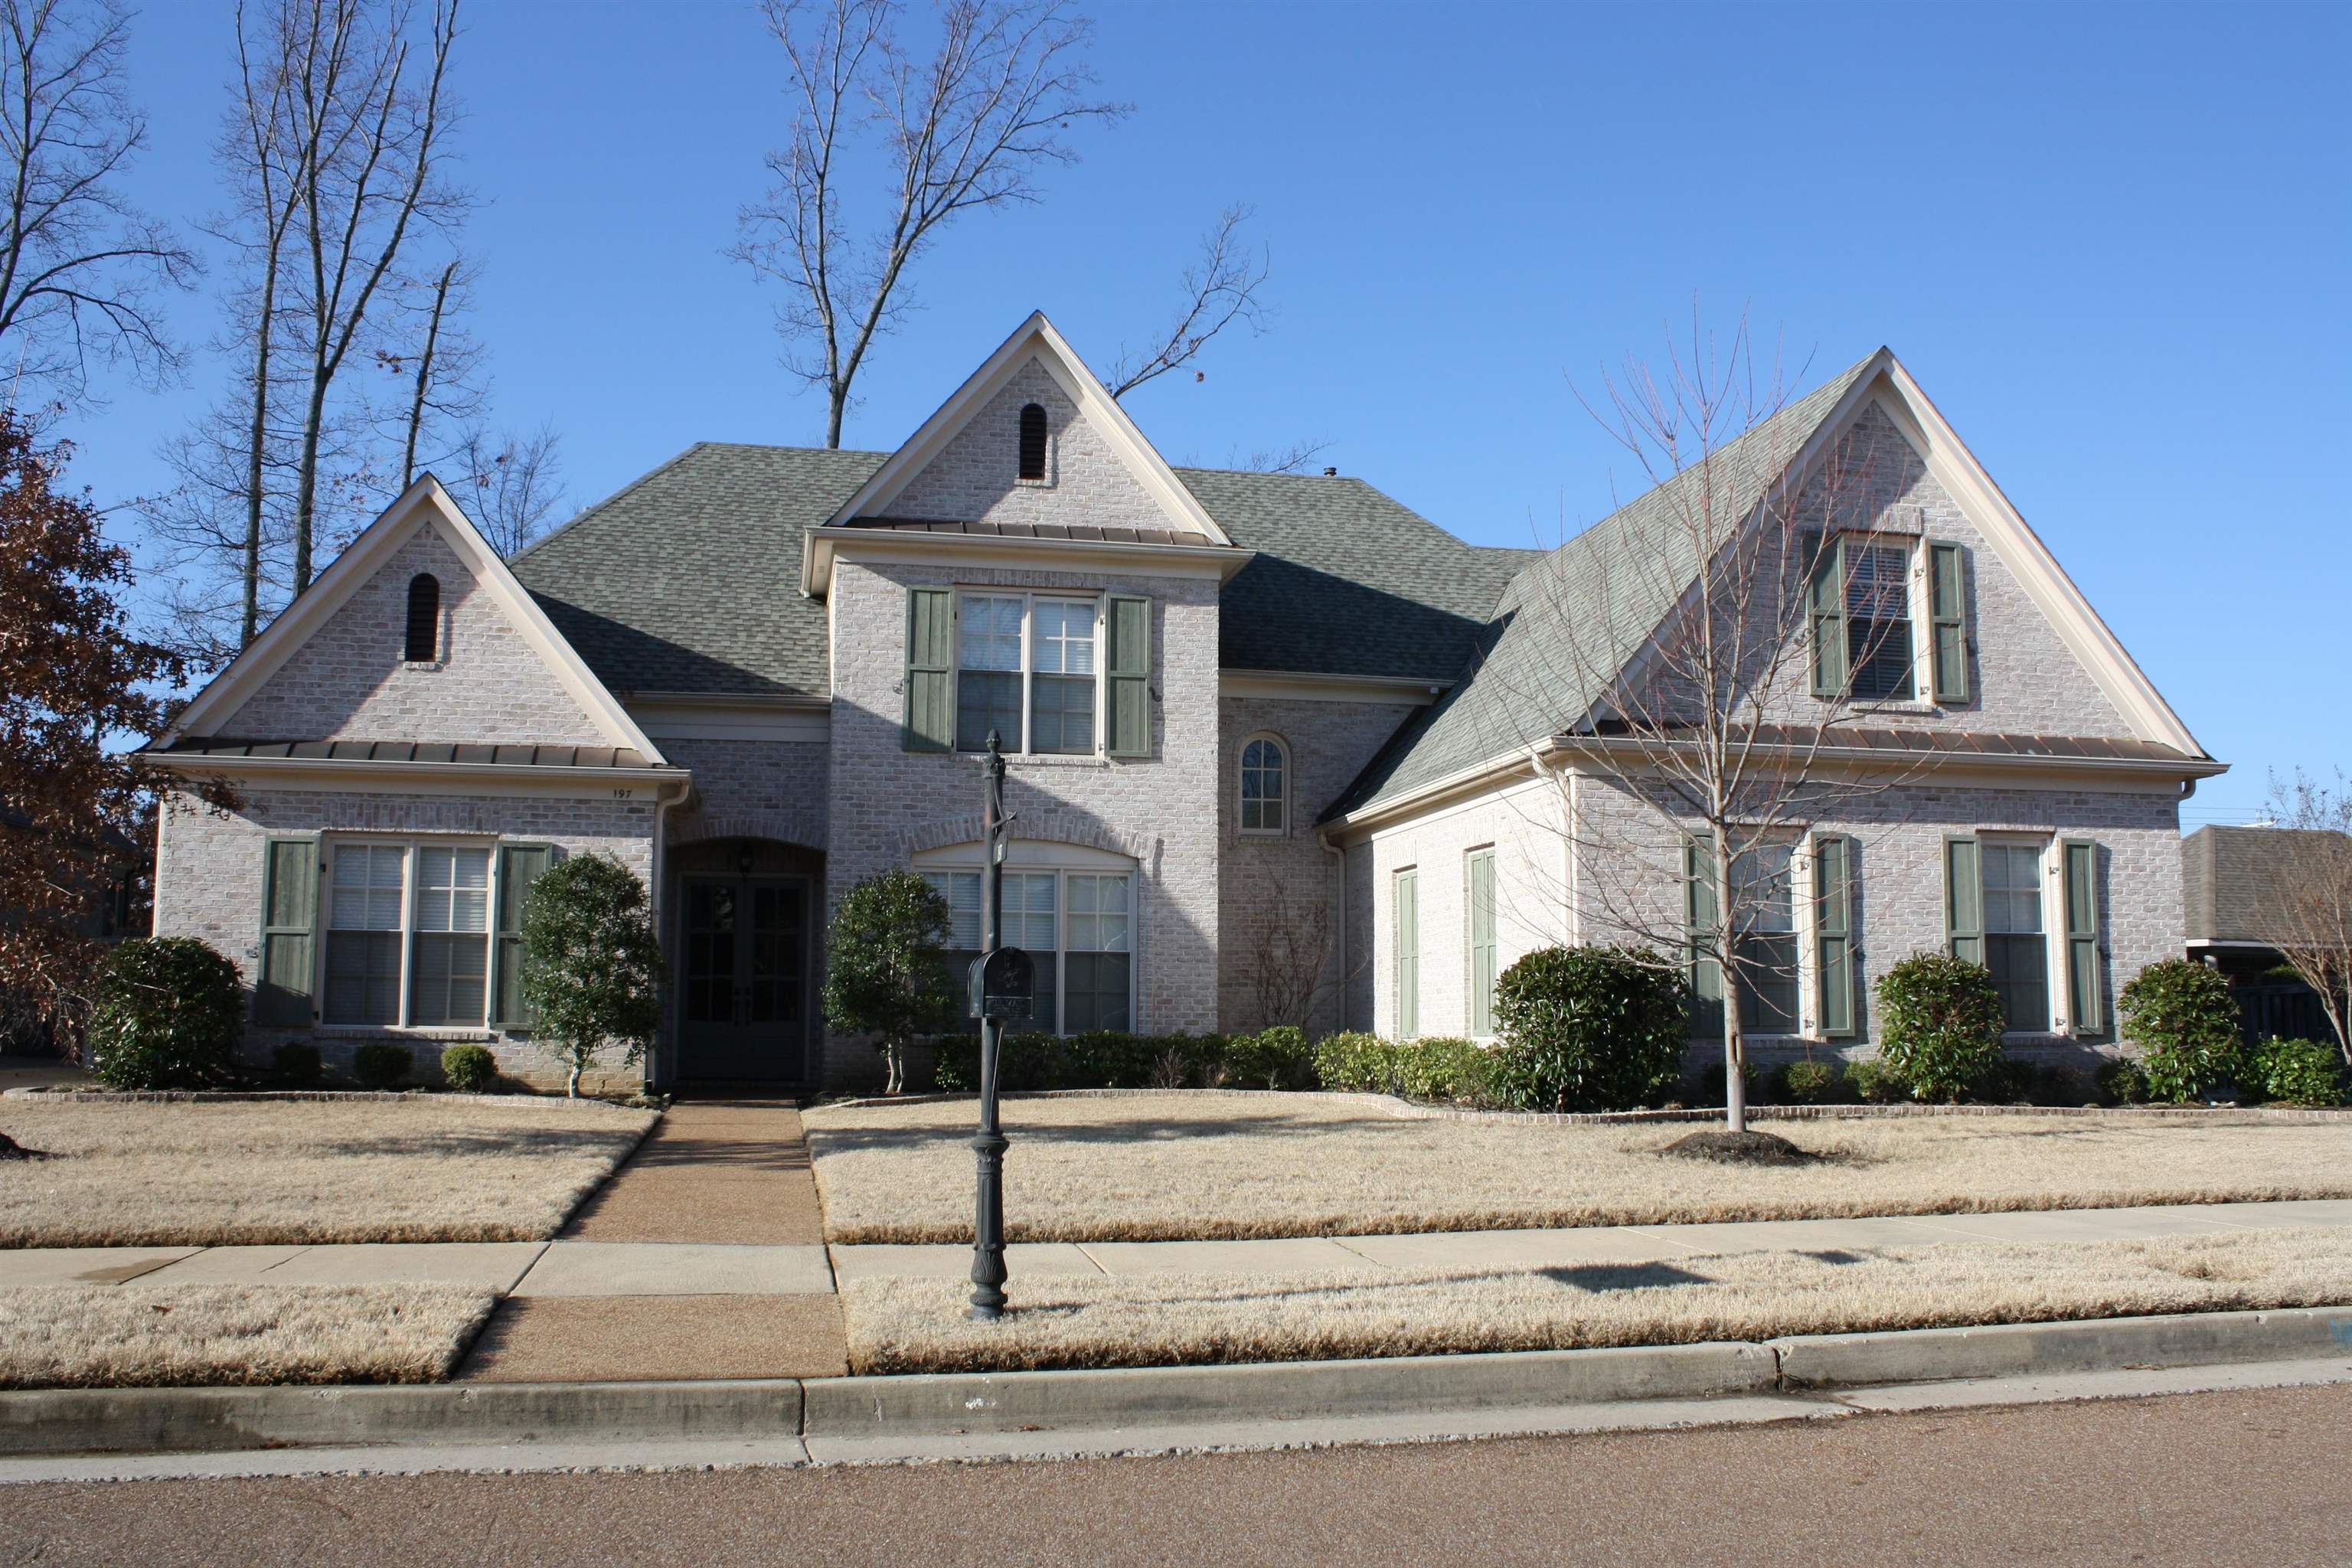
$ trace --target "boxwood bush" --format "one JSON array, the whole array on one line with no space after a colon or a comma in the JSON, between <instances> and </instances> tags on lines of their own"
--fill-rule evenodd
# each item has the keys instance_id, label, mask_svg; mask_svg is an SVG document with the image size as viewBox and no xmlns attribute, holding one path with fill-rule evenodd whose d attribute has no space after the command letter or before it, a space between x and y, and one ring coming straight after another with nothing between
<instances>
[{"instance_id":1,"label":"boxwood bush","mask_svg":"<svg viewBox=\"0 0 2352 1568\"><path fill-rule=\"evenodd\" d=\"M121 942L110 951L102 966L87 1035L89 1069L100 1083L115 1089L146 1090L198 1089L222 1081L230 1073L244 1019L246 995L235 963L203 942L188 938L137 938Z\"/></svg>"},{"instance_id":2,"label":"boxwood bush","mask_svg":"<svg viewBox=\"0 0 2352 1568\"><path fill-rule=\"evenodd\" d=\"M353 1072L360 1083L367 1089L383 1090L396 1089L404 1083L414 1069L414 1057L410 1047L387 1042L359 1045L354 1053Z\"/></svg>"},{"instance_id":3,"label":"boxwood bush","mask_svg":"<svg viewBox=\"0 0 2352 1568\"><path fill-rule=\"evenodd\" d=\"M1784 1102L1791 1104L1812 1104L1826 1103L1836 1098L1841 1086L1839 1075L1832 1064L1808 1059L1788 1063L1780 1073L1780 1094Z\"/></svg>"},{"instance_id":4,"label":"boxwood bush","mask_svg":"<svg viewBox=\"0 0 2352 1568\"><path fill-rule=\"evenodd\" d=\"M1687 1037L1690 990L1682 972L1651 951L1628 947L1551 947L1529 952L1496 980L1495 1015L1502 1043L1491 1066L1490 1087L1498 1102L1512 1109L1550 1111L1612 1110L1640 1106L1661 1097L1675 1080Z\"/></svg>"},{"instance_id":5,"label":"boxwood bush","mask_svg":"<svg viewBox=\"0 0 2352 1568\"><path fill-rule=\"evenodd\" d=\"M304 1042L292 1042L278 1046L273 1052L272 1076L281 1087L292 1089L307 1089L317 1087L322 1078L322 1063L317 1046Z\"/></svg>"},{"instance_id":6,"label":"boxwood bush","mask_svg":"<svg viewBox=\"0 0 2352 1568\"><path fill-rule=\"evenodd\" d=\"M2102 1065L2094 1075L2097 1088L2103 1097L2117 1105L2134 1105L2145 1102L2147 1098L2147 1081L2138 1064L2128 1058L2116 1058Z\"/></svg>"},{"instance_id":7,"label":"boxwood bush","mask_svg":"<svg viewBox=\"0 0 2352 1568\"><path fill-rule=\"evenodd\" d=\"M2000 998L1987 968L1941 952L1918 952L1899 961L1879 978L1874 990L1882 1026L1879 1058L1886 1070L1906 1085L1913 1098L1951 1101L1989 1079L2000 1060L2004 1018Z\"/></svg>"},{"instance_id":8,"label":"boxwood bush","mask_svg":"<svg viewBox=\"0 0 2352 1568\"><path fill-rule=\"evenodd\" d=\"M1880 1058L1864 1058L1848 1063L1845 1074L1846 1088L1862 1103L1895 1103L1910 1099L1909 1085Z\"/></svg>"},{"instance_id":9,"label":"boxwood bush","mask_svg":"<svg viewBox=\"0 0 2352 1568\"><path fill-rule=\"evenodd\" d=\"M1325 1037L1314 1047L1313 1064L1322 1089L1336 1092L1393 1093L1399 1085L1398 1046L1373 1034L1349 1031Z\"/></svg>"},{"instance_id":10,"label":"boxwood bush","mask_svg":"<svg viewBox=\"0 0 2352 1568\"><path fill-rule=\"evenodd\" d=\"M2304 1106L2326 1107L2345 1104L2347 1073L2343 1055L2334 1044L2308 1039L2281 1039L2273 1037L2253 1048L2252 1078L2266 1099Z\"/></svg>"},{"instance_id":11,"label":"boxwood bush","mask_svg":"<svg viewBox=\"0 0 2352 1568\"><path fill-rule=\"evenodd\" d=\"M440 1065L444 1079L448 1089L458 1093L484 1093L494 1086L499 1077L495 1056L487 1047L472 1044L457 1044L447 1047L441 1053Z\"/></svg>"},{"instance_id":12,"label":"boxwood bush","mask_svg":"<svg viewBox=\"0 0 2352 1568\"><path fill-rule=\"evenodd\" d=\"M2164 959L2147 966L2121 989L2118 1014L2125 1036L2141 1047L2140 1063L2151 1100L2179 1103L2224 1085L2239 1085L2247 1066L2239 1030L2239 1012L2225 978L2216 970L2184 959Z\"/></svg>"}]
</instances>

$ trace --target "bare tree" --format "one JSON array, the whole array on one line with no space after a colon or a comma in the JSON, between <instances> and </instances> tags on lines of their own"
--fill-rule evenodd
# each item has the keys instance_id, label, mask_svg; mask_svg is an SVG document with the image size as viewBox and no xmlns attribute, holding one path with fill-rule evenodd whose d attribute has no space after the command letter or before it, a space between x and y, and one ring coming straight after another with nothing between
<instances>
[{"instance_id":1,"label":"bare tree","mask_svg":"<svg viewBox=\"0 0 2352 1568\"><path fill-rule=\"evenodd\" d=\"M1318 883L1296 892L1279 866L1269 863L1261 870L1258 893L1252 900L1255 921L1243 956L1257 1026L1291 1026L1308 1029L1319 1002L1336 986L1332 962L1338 941L1338 916L1328 889Z\"/></svg>"},{"instance_id":2,"label":"bare tree","mask_svg":"<svg viewBox=\"0 0 2352 1568\"><path fill-rule=\"evenodd\" d=\"M856 379L878 337L897 325L909 304L905 275L940 228L965 211L1035 201L1038 172L1074 158L1065 136L1078 121L1116 121L1126 106L1093 98L1084 54L1090 26L1059 0L947 0L939 9L937 50L919 62L899 41L900 7L887 0L765 0L764 16L784 52L793 117L786 144L765 160L775 183L761 201L740 209L737 241L727 253L786 289L790 300L776 314L789 370L827 396L826 447L838 447ZM880 224L854 239L843 209L845 168L869 131L885 143L891 184Z\"/></svg>"},{"instance_id":3,"label":"bare tree","mask_svg":"<svg viewBox=\"0 0 2352 1568\"><path fill-rule=\"evenodd\" d=\"M1192 363L1211 341L1238 319L1255 334L1264 331L1264 311L1256 294L1270 274L1270 259L1263 248L1253 252L1241 232L1255 209L1240 204L1228 206L1202 239L1201 258L1180 276L1180 287L1184 301L1168 328L1142 349L1122 348L1106 380L1114 401L1164 374ZM1196 382L1204 374L1195 370Z\"/></svg>"},{"instance_id":4,"label":"bare tree","mask_svg":"<svg viewBox=\"0 0 2352 1568\"><path fill-rule=\"evenodd\" d=\"M2272 774L2269 815L2277 829L2297 834L2292 852L2265 857L2272 885L2260 934L2318 995L2348 1065L2352 1065L2352 1033L2347 1033L2347 1005L2352 1005L2352 787L2339 768L2332 789L2297 770L2290 782Z\"/></svg>"},{"instance_id":5,"label":"bare tree","mask_svg":"<svg viewBox=\"0 0 2352 1568\"><path fill-rule=\"evenodd\" d=\"M91 362L126 362L142 379L158 383L176 370L182 357L154 311L153 291L189 287L198 265L169 226L141 213L122 195L120 183L145 142L146 121L127 95L128 13L113 1L5 0L0 6L0 177L5 177L5 212L0 214L0 354L10 362L0 368L16 381L50 385L67 403L89 400Z\"/></svg>"},{"instance_id":6,"label":"bare tree","mask_svg":"<svg viewBox=\"0 0 2352 1568\"><path fill-rule=\"evenodd\" d=\"M412 59L412 8L406 0L278 0L299 45L289 53L303 66L289 94L281 159L300 185L293 247L290 331L303 379L293 480L291 588L298 595L310 581L321 501L320 479L334 386L354 346L362 342L387 286L397 287L403 247L419 226L453 225L463 216L468 199L440 178L456 110L446 93L446 74L456 34L457 0L439 0L431 14L423 60Z\"/></svg>"},{"instance_id":7,"label":"bare tree","mask_svg":"<svg viewBox=\"0 0 2352 1568\"><path fill-rule=\"evenodd\" d=\"M1919 763L1898 758L1867 773L1832 755L1851 731L1858 694L1885 689L1913 668L1909 634L1898 605L1909 580L1883 581L1876 550L1825 551L1839 530L1871 528L1869 487L1843 443L1814 436L1823 408L1788 405L1777 364L1759 365L1744 321L1720 347L1698 329L1657 368L1631 361L1588 408L1653 487L1525 574L1480 677L1504 689L1513 742L1528 748L1546 791L1542 820L1566 837L1581 910L1594 933L1649 949L1719 993L1727 1127L1746 1131L1744 1001L1785 967L1795 900L1814 891L1791 886L1810 829L1912 775Z\"/></svg>"},{"instance_id":8,"label":"bare tree","mask_svg":"<svg viewBox=\"0 0 2352 1568\"><path fill-rule=\"evenodd\" d=\"M1235 470L1272 473L1306 473L1332 444L1324 438L1297 441L1282 447L1254 448L1245 452L1235 449L1229 452L1225 467Z\"/></svg>"},{"instance_id":9,"label":"bare tree","mask_svg":"<svg viewBox=\"0 0 2352 1568\"><path fill-rule=\"evenodd\" d=\"M407 395L399 421L402 452L398 470L400 486L404 489L419 473L421 455L429 452L435 431L448 423L472 420L481 414L486 398L476 378L482 357L480 346L457 323L457 317L469 307L473 274L460 258L452 257L421 294L416 313L422 318L415 346L390 345L376 349L377 364L406 384Z\"/></svg>"},{"instance_id":10,"label":"bare tree","mask_svg":"<svg viewBox=\"0 0 2352 1568\"><path fill-rule=\"evenodd\" d=\"M539 536L565 505L559 435L549 426L529 433L504 432L495 437L479 427L467 431L449 457L453 476L447 487L466 514L502 556L511 557Z\"/></svg>"}]
</instances>

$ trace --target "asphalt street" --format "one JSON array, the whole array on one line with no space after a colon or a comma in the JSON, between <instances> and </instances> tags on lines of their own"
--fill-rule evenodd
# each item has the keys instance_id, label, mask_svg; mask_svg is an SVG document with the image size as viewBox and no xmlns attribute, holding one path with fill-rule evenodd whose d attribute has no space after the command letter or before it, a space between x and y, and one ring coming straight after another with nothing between
<instances>
[{"instance_id":1,"label":"asphalt street","mask_svg":"<svg viewBox=\"0 0 2352 1568\"><path fill-rule=\"evenodd\" d=\"M379 1564L1121 1563L1629 1563L1943 1564L2002 1563L2294 1565L2352 1563L2352 1386L2336 1385L1727 1428L1329 1450L1018 1464L833 1467L792 1470L248 1479L26 1486L0 1489L0 1564Z\"/></svg>"}]
</instances>

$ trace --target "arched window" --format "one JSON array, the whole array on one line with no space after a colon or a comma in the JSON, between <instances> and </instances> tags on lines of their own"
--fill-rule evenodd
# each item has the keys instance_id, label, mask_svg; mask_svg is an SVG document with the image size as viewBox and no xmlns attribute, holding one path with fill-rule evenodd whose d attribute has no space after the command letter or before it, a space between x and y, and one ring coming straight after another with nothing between
<instances>
[{"instance_id":1,"label":"arched window","mask_svg":"<svg viewBox=\"0 0 2352 1568\"><path fill-rule=\"evenodd\" d=\"M1287 830L1287 753L1281 741L1266 735L1249 740L1243 750L1240 780L1241 830L1245 833L1283 834Z\"/></svg>"},{"instance_id":2,"label":"arched window","mask_svg":"<svg viewBox=\"0 0 2352 1568\"><path fill-rule=\"evenodd\" d=\"M411 580L408 591L404 657L410 662L433 662L438 657L440 588L436 578L429 574L419 574Z\"/></svg>"},{"instance_id":3,"label":"arched window","mask_svg":"<svg viewBox=\"0 0 2352 1568\"><path fill-rule=\"evenodd\" d=\"M1044 481L1047 477L1048 436L1046 413L1040 405L1032 402L1022 408L1019 418L1019 479L1025 480Z\"/></svg>"}]
</instances>

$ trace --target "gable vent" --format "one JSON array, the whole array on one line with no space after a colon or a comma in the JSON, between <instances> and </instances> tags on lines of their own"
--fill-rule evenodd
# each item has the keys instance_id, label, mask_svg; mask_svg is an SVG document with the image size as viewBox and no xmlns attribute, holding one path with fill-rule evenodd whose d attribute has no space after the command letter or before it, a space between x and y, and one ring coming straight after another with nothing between
<instances>
[{"instance_id":1,"label":"gable vent","mask_svg":"<svg viewBox=\"0 0 2352 1568\"><path fill-rule=\"evenodd\" d=\"M429 574L419 574L413 578L408 588L404 658L411 662L432 662L437 658L439 625L440 586L436 577Z\"/></svg>"},{"instance_id":2,"label":"gable vent","mask_svg":"<svg viewBox=\"0 0 2352 1568\"><path fill-rule=\"evenodd\" d=\"M1047 442L1047 418L1043 406L1032 402L1022 408L1019 418L1018 478L1026 480L1044 480L1046 477Z\"/></svg>"}]
</instances>

